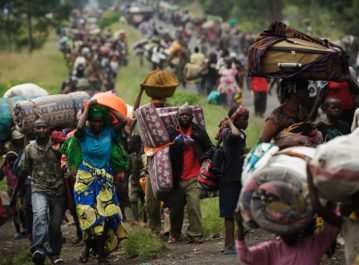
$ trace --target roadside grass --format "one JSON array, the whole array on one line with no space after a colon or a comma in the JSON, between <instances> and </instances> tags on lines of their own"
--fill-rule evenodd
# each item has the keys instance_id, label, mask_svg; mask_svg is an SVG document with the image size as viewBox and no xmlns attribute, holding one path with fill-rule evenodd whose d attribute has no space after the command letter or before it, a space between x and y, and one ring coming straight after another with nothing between
<instances>
[{"instance_id":1,"label":"roadside grass","mask_svg":"<svg viewBox=\"0 0 359 265\"><path fill-rule=\"evenodd\" d=\"M16 53L0 52L0 59L1 63L0 72L0 93L1 95L9 88L14 85L27 82L33 82L54 94L60 92L61 83L67 78L67 68L63 57L56 45L57 37L54 33L52 33L42 49L35 50L31 55L24 51Z\"/></svg>"},{"instance_id":2,"label":"roadside grass","mask_svg":"<svg viewBox=\"0 0 359 265\"><path fill-rule=\"evenodd\" d=\"M162 250L166 249L165 245L156 235L152 233L150 229L136 226L127 226L128 238L122 241L121 244L125 254L129 258L134 258L138 257L143 259L156 257Z\"/></svg>"}]
</instances>

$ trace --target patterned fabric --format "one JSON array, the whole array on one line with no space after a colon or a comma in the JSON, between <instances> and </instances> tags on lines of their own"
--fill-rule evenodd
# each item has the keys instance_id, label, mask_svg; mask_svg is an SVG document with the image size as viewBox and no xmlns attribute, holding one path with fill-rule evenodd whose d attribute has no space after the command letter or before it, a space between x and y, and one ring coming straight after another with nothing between
<instances>
[{"instance_id":1,"label":"patterned fabric","mask_svg":"<svg viewBox=\"0 0 359 265\"><path fill-rule=\"evenodd\" d=\"M236 68L231 68L229 69L223 66L219 72L220 77L219 81L218 90L220 94L233 93L240 89L239 88L236 81L235 77L238 72L237 72Z\"/></svg>"},{"instance_id":2,"label":"patterned fabric","mask_svg":"<svg viewBox=\"0 0 359 265\"><path fill-rule=\"evenodd\" d=\"M107 170L103 169L97 169L92 167L84 161L80 166L76 178L76 182L74 188L74 199L76 204L76 208L81 228L84 232L84 239L87 241L104 234L105 223L108 228L105 250L108 253L116 249L120 240L126 237L126 232L123 226L123 221L121 211L119 206L113 181L113 176L109 174Z\"/></svg>"},{"instance_id":3,"label":"patterned fabric","mask_svg":"<svg viewBox=\"0 0 359 265\"><path fill-rule=\"evenodd\" d=\"M57 196L63 194L65 190L63 179L63 173L60 165L61 153L53 150L51 141L50 140L45 148L39 146L36 141L26 146L23 154L20 160L19 164L19 168L28 174L32 176L32 192L43 192L49 195L53 195Z\"/></svg>"},{"instance_id":4,"label":"patterned fabric","mask_svg":"<svg viewBox=\"0 0 359 265\"><path fill-rule=\"evenodd\" d=\"M53 128L56 127L70 128L77 122L76 117L77 112L82 108L84 102L90 99L90 97L86 92L80 91L82 92L75 92L64 95L52 95L38 98L31 100L25 100L17 102L13 110L12 114L14 122L21 133L29 133L34 127L34 122L41 117L49 122L49 126Z\"/></svg>"},{"instance_id":5,"label":"patterned fabric","mask_svg":"<svg viewBox=\"0 0 359 265\"><path fill-rule=\"evenodd\" d=\"M162 193L166 193L173 188L172 169L169 153L169 147L165 145L171 141L166 128L153 104L147 104L136 110L136 115L141 138L145 147L153 148L161 146L165 146L159 149L153 156L148 157L148 162L149 174L154 195L158 198Z\"/></svg>"},{"instance_id":6,"label":"patterned fabric","mask_svg":"<svg viewBox=\"0 0 359 265\"><path fill-rule=\"evenodd\" d=\"M309 115L308 113L304 108L300 107L296 117L293 116L289 116L284 110L282 106L279 107L273 110L271 114L266 120L272 120L279 129L280 131L286 128L295 123L304 122L309 121Z\"/></svg>"},{"instance_id":7,"label":"patterned fabric","mask_svg":"<svg viewBox=\"0 0 359 265\"><path fill-rule=\"evenodd\" d=\"M152 157L148 157L148 166L151 183L152 188L156 197L161 197L162 194L165 194L173 188L172 168L171 163L169 156L169 146L168 146L161 149L156 155Z\"/></svg>"},{"instance_id":8,"label":"patterned fabric","mask_svg":"<svg viewBox=\"0 0 359 265\"><path fill-rule=\"evenodd\" d=\"M239 204L244 222L247 226L253 228L260 227L274 233L283 234L291 233L300 229L310 222L314 215L309 198L306 181L306 161L302 158L290 155L289 152L294 152L303 156L313 157L315 149L307 147L295 147L286 149L274 155L260 168L254 171L243 186L239 200Z\"/></svg>"},{"instance_id":9,"label":"patterned fabric","mask_svg":"<svg viewBox=\"0 0 359 265\"><path fill-rule=\"evenodd\" d=\"M348 57L344 52L342 48L328 41L313 37L307 35L289 27L281 21L274 21L267 29L261 33L259 37L252 46L250 46L248 54L248 76L262 76L270 78L289 78L303 73L304 72L311 72L313 76L306 79L317 80L341 80L345 75L349 74L348 61ZM333 52L322 56L319 60L305 65L297 71L286 73L284 77L282 72L270 73L264 73L261 62L266 51L271 48L272 45L288 38L298 38L310 42L321 45L325 47L333 48ZM312 78L316 76L319 78Z\"/></svg>"},{"instance_id":10,"label":"patterned fabric","mask_svg":"<svg viewBox=\"0 0 359 265\"><path fill-rule=\"evenodd\" d=\"M149 103L140 108L136 110L136 116L141 138L145 147L155 147L163 145L170 141L166 128L163 123L153 104Z\"/></svg>"}]
</instances>

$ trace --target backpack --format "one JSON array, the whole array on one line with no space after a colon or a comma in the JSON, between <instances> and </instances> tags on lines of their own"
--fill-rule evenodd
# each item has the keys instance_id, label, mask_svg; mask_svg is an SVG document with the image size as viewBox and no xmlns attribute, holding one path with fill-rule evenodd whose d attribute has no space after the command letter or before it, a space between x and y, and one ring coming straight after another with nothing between
<instances>
[{"instance_id":1,"label":"backpack","mask_svg":"<svg viewBox=\"0 0 359 265\"><path fill-rule=\"evenodd\" d=\"M197 179L197 185L201 190L208 191L218 191L218 179L222 176L223 172L224 158L224 152L222 144L221 146L222 141L220 140L217 145L212 147L205 155L205 159L202 161L198 178Z\"/></svg>"}]
</instances>

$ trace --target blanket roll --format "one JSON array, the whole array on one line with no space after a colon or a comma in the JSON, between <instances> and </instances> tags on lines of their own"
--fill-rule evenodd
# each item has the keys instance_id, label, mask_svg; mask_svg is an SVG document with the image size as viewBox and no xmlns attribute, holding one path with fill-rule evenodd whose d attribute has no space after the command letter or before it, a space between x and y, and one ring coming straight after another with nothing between
<instances>
[{"instance_id":1,"label":"blanket roll","mask_svg":"<svg viewBox=\"0 0 359 265\"><path fill-rule=\"evenodd\" d=\"M39 118L44 118L49 122L49 126L52 127L69 128L75 125L77 112L82 108L84 102L90 99L90 97L86 92L80 91L82 92L75 92L67 94L45 96L31 100L18 101L12 111L12 116L17 129L22 133L30 133L34 127L34 122Z\"/></svg>"},{"instance_id":2,"label":"blanket roll","mask_svg":"<svg viewBox=\"0 0 359 265\"><path fill-rule=\"evenodd\" d=\"M148 157L149 174L154 194L159 199L173 188L172 169L169 153L169 147L164 145L169 143L170 139L167 130L153 104L149 103L136 110L137 123L142 141L145 147L152 148L159 147L159 151Z\"/></svg>"},{"instance_id":3,"label":"blanket roll","mask_svg":"<svg viewBox=\"0 0 359 265\"><path fill-rule=\"evenodd\" d=\"M306 166L307 160L313 157L315 149L308 147L291 147L273 154L264 167L254 171L243 186L238 202L245 225L251 228L260 227L271 232L279 234L286 234L291 233L300 229L310 222L314 215L309 198L306 179Z\"/></svg>"},{"instance_id":4,"label":"blanket roll","mask_svg":"<svg viewBox=\"0 0 359 265\"><path fill-rule=\"evenodd\" d=\"M359 162L358 158L359 150L359 128L351 134L338 137L324 144L319 145L316 150L314 157L310 164L310 169L313 176L314 184L320 192L320 196L333 201L344 201L348 200L350 196L359 191Z\"/></svg>"}]
</instances>

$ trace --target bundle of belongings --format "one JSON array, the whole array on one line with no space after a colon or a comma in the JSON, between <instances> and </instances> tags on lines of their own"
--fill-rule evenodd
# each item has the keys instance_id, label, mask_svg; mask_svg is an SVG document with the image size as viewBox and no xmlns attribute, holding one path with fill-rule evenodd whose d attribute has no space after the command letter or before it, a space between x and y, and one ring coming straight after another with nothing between
<instances>
[{"instance_id":1,"label":"bundle of belongings","mask_svg":"<svg viewBox=\"0 0 359 265\"><path fill-rule=\"evenodd\" d=\"M268 231L278 234L288 234L303 228L311 221L314 216L308 193L307 182L306 164L309 159L313 158L316 148L296 146L273 152L267 152L271 155L261 157L266 161L261 161L257 167L242 184L243 186L238 203L238 207L240 207L244 223L247 227L252 228L260 227Z\"/></svg>"},{"instance_id":2,"label":"bundle of belongings","mask_svg":"<svg viewBox=\"0 0 359 265\"><path fill-rule=\"evenodd\" d=\"M248 72L249 76L262 76L270 78L289 78L293 77L310 80L320 80L343 81L349 74L348 56L342 48L327 40L309 36L289 27L284 23L280 21L275 21L270 27L261 33L253 45L249 48L248 57Z\"/></svg>"},{"instance_id":3,"label":"bundle of belongings","mask_svg":"<svg viewBox=\"0 0 359 265\"><path fill-rule=\"evenodd\" d=\"M47 120L51 128L59 127L60 128L70 128L76 124L76 115L78 111L82 109L83 104L91 98L86 92L80 91L82 92L75 92L64 95L51 95L38 98L31 100L26 100L18 101L14 107L12 113L13 120L18 130L22 133L26 134L31 132L34 127L35 121L39 118L43 118Z\"/></svg>"},{"instance_id":4,"label":"bundle of belongings","mask_svg":"<svg viewBox=\"0 0 359 265\"><path fill-rule=\"evenodd\" d=\"M172 167L169 155L169 145L171 144L167 129L177 124L177 115L178 107L172 107L156 109L153 104L149 103L136 110L136 114L137 122L143 144L145 148L145 152L148 157L148 164L150 180L154 194L157 198L162 198L173 188ZM204 118L202 108L195 106L190 106L194 113L194 122L200 125L204 126Z\"/></svg>"},{"instance_id":5,"label":"bundle of belongings","mask_svg":"<svg viewBox=\"0 0 359 265\"><path fill-rule=\"evenodd\" d=\"M12 115L11 115L13 107L16 103L17 102L21 100L24 100L24 98L19 96L15 96L13 97L8 98L2 97L0 99L0 142L7 140L10 136L13 123Z\"/></svg>"},{"instance_id":6,"label":"bundle of belongings","mask_svg":"<svg viewBox=\"0 0 359 265\"><path fill-rule=\"evenodd\" d=\"M335 202L338 201L344 202L350 199L350 197L359 191L359 162L358 158L359 150L359 130L357 129L352 134L338 137L324 144L319 145L316 150L315 154L309 165L310 170L313 176L313 181L321 197Z\"/></svg>"}]
</instances>

